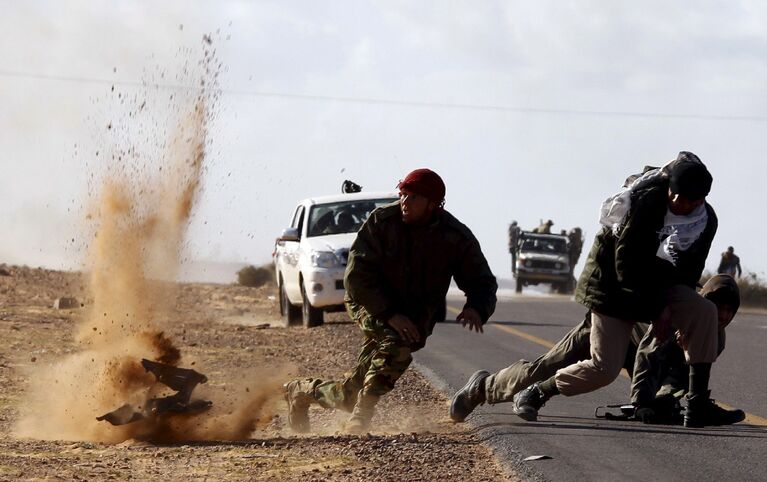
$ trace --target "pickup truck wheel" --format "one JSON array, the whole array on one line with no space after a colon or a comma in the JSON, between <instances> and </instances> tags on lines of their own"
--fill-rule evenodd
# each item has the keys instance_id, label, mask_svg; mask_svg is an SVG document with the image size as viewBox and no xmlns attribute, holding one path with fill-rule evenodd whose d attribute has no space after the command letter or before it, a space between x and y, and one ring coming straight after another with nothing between
<instances>
[{"instance_id":1,"label":"pickup truck wheel","mask_svg":"<svg viewBox=\"0 0 767 482\"><path fill-rule=\"evenodd\" d=\"M302 317L304 328L310 328L322 325L324 323L323 314L324 314L322 310L312 306L309 301L304 288L303 283L301 283L302 307Z\"/></svg>"},{"instance_id":2,"label":"pickup truck wheel","mask_svg":"<svg viewBox=\"0 0 767 482\"><path fill-rule=\"evenodd\" d=\"M284 285L280 282L279 289L279 301L280 311L284 326L287 327L294 325L299 324L301 320L301 310L297 307L292 305L289 300L285 291Z\"/></svg>"}]
</instances>

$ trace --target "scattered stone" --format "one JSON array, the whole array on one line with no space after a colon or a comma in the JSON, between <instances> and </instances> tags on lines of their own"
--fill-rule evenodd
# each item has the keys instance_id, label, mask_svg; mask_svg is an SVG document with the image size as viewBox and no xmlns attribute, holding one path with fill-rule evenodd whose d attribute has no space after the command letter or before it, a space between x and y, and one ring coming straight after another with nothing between
<instances>
[{"instance_id":1,"label":"scattered stone","mask_svg":"<svg viewBox=\"0 0 767 482\"><path fill-rule=\"evenodd\" d=\"M62 297L56 299L53 304L53 309L68 309L79 308L80 305L77 299L72 297Z\"/></svg>"},{"instance_id":2,"label":"scattered stone","mask_svg":"<svg viewBox=\"0 0 767 482\"><path fill-rule=\"evenodd\" d=\"M551 459L553 458L547 455L532 455L534 456L530 456L523 459L525 461L531 461L544 460Z\"/></svg>"},{"instance_id":3,"label":"scattered stone","mask_svg":"<svg viewBox=\"0 0 767 482\"><path fill-rule=\"evenodd\" d=\"M11 274L8 270L4 268L0 268L0 276L11 276Z\"/></svg>"}]
</instances>

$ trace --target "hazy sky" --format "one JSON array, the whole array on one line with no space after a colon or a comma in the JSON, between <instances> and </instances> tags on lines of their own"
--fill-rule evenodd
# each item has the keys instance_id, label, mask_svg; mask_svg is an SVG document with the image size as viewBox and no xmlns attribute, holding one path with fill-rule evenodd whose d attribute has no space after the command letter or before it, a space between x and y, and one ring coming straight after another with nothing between
<instances>
[{"instance_id":1,"label":"hazy sky","mask_svg":"<svg viewBox=\"0 0 767 482\"><path fill-rule=\"evenodd\" d=\"M79 236L88 176L101 165L94 151L106 147L97 127L113 115L107 98L112 84L128 94L142 91L137 84L159 68L172 77L182 48L196 62L202 35L220 30L215 46L222 63L220 113L213 128L203 195L190 230L192 256L202 260L269 262L274 237L287 225L296 201L309 196L337 193L343 180L350 177L368 190L389 190L412 168L430 167L442 175L447 185L447 208L474 231L498 277L510 276L505 230L513 218L527 229L550 217L558 230L580 225L587 235L586 251L596 231L599 203L618 188L626 176L649 164L662 164L684 149L699 154L715 178L710 200L721 223L706 267L715 270L720 252L734 244L746 271L767 272L764 166L767 138L767 3L758 1L620 2L606 1L355 1L141 2L9 1L0 1L0 202L0 261L70 269L83 259L71 240Z\"/></svg>"}]
</instances>

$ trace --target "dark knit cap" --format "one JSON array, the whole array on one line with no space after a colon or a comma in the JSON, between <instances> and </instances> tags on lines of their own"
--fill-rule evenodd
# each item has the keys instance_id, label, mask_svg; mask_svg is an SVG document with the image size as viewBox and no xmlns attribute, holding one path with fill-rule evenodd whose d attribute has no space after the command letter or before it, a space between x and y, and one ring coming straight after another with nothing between
<instances>
[{"instance_id":1,"label":"dark knit cap","mask_svg":"<svg viewBox=\"0 0 767 482\"><path fill-rule=\"evenodd\" d=\"M706 167L696 155L690 152L682 151L678 156L668 167L669 176L670 176L669 186L672 192L680 195L690 200L697 200L705 198L710 191L713 179Z\"/></svg>"}]
</instances>

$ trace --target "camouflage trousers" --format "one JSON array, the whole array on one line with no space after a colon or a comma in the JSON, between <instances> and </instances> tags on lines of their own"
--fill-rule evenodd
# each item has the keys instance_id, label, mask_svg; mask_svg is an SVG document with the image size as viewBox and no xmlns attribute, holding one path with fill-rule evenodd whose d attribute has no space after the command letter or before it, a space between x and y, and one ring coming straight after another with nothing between
<instances>
[{"instance_id":1,"label":"camouflage trousers","mask_svg":"<svg viewBox=\"0 0 767 482\"><path fill-rule=\"evenodd\" d=\"M377 398L392 390L396 382L412 362L411 347L392 329L383 321L370 316L359 306L347 304L347 311L363 331L365 339L354 368L344 376L343 380L327 381L316 379L305 380L308 385L304 391L310 394L315 401L323 407L343 410L348 412L352 411L360 394Z\"/></svg>"}]
</instances>

